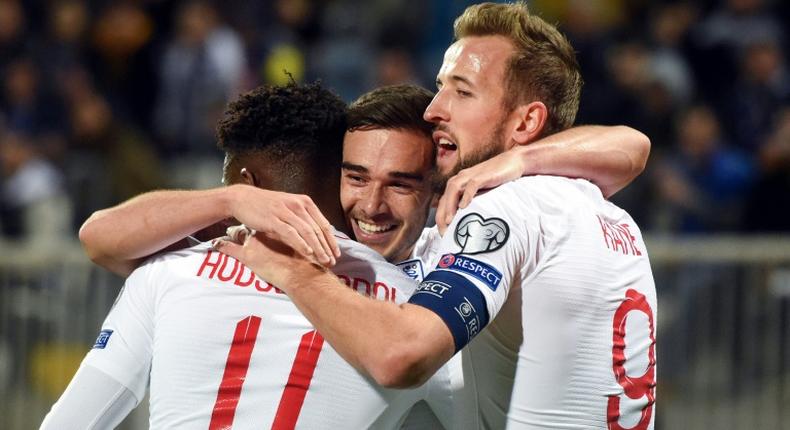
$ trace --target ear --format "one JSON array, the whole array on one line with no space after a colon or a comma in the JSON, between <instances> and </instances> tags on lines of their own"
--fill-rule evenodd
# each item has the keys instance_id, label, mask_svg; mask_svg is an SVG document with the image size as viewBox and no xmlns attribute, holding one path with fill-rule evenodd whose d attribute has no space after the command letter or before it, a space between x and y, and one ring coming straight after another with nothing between
<instances>
[{"instance_id":1,"label":"ear","mask_svg":"<svg viewBox=\"0 0 790 430\"><path fill-rule=\"evenodd\" d=\"M240 170L240 174L241 182L245 184L254 186L258 187L257 181L254 174L248 169L244 167Z\"/></svg>"},{"instance_id":2,"label":"ear","mask_svg":"<svg viewBox=\"0 0 790 430\"><path fill-rule=\"evenodd\" d=\"M540 137L546 124L548 117L548 112L545 104L539 101L533 101L531 103L517 107L514 111L517 123L512 133L512 141L517 145L525 145L533 142Z\"/></svg>"}]
</instances>

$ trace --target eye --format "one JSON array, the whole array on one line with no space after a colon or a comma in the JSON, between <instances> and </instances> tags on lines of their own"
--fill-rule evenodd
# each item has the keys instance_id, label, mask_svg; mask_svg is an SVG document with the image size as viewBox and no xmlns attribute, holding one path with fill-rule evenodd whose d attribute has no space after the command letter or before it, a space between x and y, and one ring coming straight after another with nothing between
<instances>
[{"instance_id":1,"label":"eye","mask_svg":"<svg viewBox=\"0 0 790 430\"><path fill-rule=\"evenodd\" d=\"M456 92L459 96L464 97L471 97L472 95L472 93L471 92L459 89L457 89Z\"/></svg>"},{"instance_id":2,"label":"eye","mask_svg":"<svg viewBox=\"0 0 790 430\"><path fill-rule=\"evenodd\" d=\"M414 189L414 188L411 184L400 182L394 182L396 183L391 183L389 186L394 192L399 193L411 193Z\"/></svg>"},{"instance_id":3,"label":"eye","mask_svg":"<svg viewBox=\"0 0 790 430\"><path fill-rule=\"evenodd\" d=\"M365 178L359 175L353 174L348 174L347 173L346 178L349 182L356 184L362 184L365 182Z\"/></svg>"}]
</instances>

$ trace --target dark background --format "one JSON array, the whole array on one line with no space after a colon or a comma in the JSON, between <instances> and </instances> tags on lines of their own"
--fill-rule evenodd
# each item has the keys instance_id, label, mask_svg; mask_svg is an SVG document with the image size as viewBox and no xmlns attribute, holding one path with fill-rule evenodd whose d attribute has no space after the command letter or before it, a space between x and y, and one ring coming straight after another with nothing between
<instances>
[{"instance_id":1,"label":"dark background","mask_svg":"<svg viewBox=\"0 0 790 430\"><path fill-rule=\"evenodd\" d=\"M214 146L214 126L229 98L260 83L285 83L291 75L297 81L322 80L348 101L379 85L413 81L431 89L444 51L450 42L452 21L470 2L443 0L312 1L308 0L258 1L2 1L0 12L0 233L9 240L31 240L35 235L70 236L91 212L154 188L173 186L205 187L219 185L218 152ZM686 233L790 231L790 83L786 63L790 6L785 2L765 0L697 1L529 1L532 11L559 25L577 49L585 80L578 124L627 124L649 135L653 149L646 172L615 199L648 231Z\"/></svg>"}]
</instances>

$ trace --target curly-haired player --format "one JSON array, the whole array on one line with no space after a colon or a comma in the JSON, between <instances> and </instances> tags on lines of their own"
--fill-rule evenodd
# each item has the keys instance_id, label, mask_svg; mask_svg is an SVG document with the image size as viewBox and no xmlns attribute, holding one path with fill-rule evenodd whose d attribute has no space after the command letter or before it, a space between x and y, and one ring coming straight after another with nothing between
<instances>
[{"instance_id":1,"label":"curly-haired player","mask_svg":"<svg viewBox=\"0 0 790 430\"><path fill-rule=\"evenodd\" d=\"M252 172L262 175L273 185L270 189L287 192L304 193L316 187L334 191L338 186L337 170L341 159L343 138L346 128L346 108L344 103L324 90L317 84L260 87L242 95L230 104L225 116L219 123L217 129L218 147L226 153L223 182L227 184L244 183L258 185L257 177ZM320 197L332 193L310 193Z\"/></svg>"},{"instance_id":2,"label":"curly-haired player","mask_svg":"<svg viewBox=\"0 0 790 430\"><path fill-rule=\"evenodd\" d=\"M301 428L396 428L412 405L426 398L429 392L443 390L450 386L448 373L439 371L433 383L405 393L379 387L340 358L280 290L254 275L250 270L204 243L183 250L162 254L147 261L130 275L119 298L103 324L99 337L67 389L46 418L41 428L114 428L144 397L150 377L150 428L293 428L298 421ZM335 225L343 226L343 214L338 197L341 146L346 126L345 104L319 85L290 85L283 87L262 87L240 97L231 106L218 128L219 145L226 153L224 177L227 184L243 183L270 189L308 194ZM403 303L416 288L414 281L371 250L335 232L342 254L333 270L353 288L377 299Z\"/></svg>"}]
</instances>

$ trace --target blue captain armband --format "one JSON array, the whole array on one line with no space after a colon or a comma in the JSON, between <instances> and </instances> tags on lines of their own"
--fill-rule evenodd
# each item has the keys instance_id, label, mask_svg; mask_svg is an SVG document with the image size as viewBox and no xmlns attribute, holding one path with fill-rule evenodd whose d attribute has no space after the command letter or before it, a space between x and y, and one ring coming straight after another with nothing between
<instances>
[{"instance_id":1,"label":"blue captain armband","mask_svg":"<svg viewBox=\"0 0 790 430\"><path fill-rule=\"evenodd\" d=\"M454 339L456 353L472 340L489 322L489 317L484 296L480 290L469 280L463 276L449 271L441 270L435 270L426 277L409 300L409 303L424 307L434 312L443 320L450 330Z\"/></svg>"}]
</instances>

